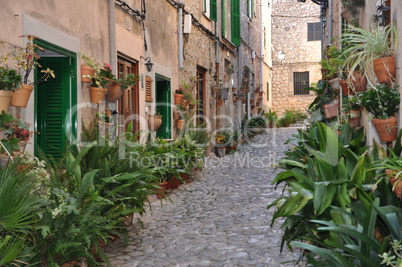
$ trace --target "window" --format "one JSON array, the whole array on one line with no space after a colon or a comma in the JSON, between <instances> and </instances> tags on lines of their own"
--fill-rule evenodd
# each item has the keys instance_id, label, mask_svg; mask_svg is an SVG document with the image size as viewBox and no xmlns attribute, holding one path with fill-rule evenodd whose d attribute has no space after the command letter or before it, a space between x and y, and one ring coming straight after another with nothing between
<instances>
[{"instance_id":1,"label":"window","mask_svg":"<svg viewBox=\"0 0 402 267\"><path fill-rule=\"evenodd\" d=\"M227 36L227 29L226 12L226 1L224 0L222 0L221 5L221 16L222 32L222 36L225 37Z\"/></svg>"},{"instance_id":2,"label":"window","mask_svg":"<svg viewBox=\"0 0 402 267\"><path fill-rule=\"evenodd\" d=\"M307 23L308 29L307 28L308 35L307 41L320 41L322 36L321 22L316 22L314 23Z\"/></svg>"},{"instance_id":3,"label":"window","mask_svg":"<svg viewBox=\"0 0 402 267\"><path fill-rule=\"evenodd\" d=\"M309 91L304 89L308 87L309 87L309 72L307 71L305 72L294 72L293 75L294 91L294 95L309 95Z\"/></svg>"},{"instance_id":4,"label":"window","mask_svg":"<svg viewBox=\"0 0 402 267\"><path fill-rule=\"evenodd\" d=\"M247 14L250 19L253 19L254 15L254 0L247 0Z\"/></svg>"},{"instance_id":5,"label":"window","mask_svg":"<svg viewBox=\"0 0 402 267\"><path fill-rule=\"evenodd\" d=\"M212 20L217 21L217 0L204 0L204 14Z\"/></svg>"},{"instance_id":6,"label":"window","mask_svg":"<svg viewBox=\"0 0 402 267\"><path fill-rule=\"evenodd\" d=\"M240 16L240 0L231 0L231 42L237 46L240 46L241 42L241 36L240 21L241 23Z\"/></svg>"}]
</instances>

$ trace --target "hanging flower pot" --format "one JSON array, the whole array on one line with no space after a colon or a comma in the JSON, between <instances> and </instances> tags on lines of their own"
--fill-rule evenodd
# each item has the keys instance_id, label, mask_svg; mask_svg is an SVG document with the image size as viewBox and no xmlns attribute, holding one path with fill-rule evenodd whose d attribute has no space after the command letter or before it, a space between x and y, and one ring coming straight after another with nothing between
<instances>
[{"instance_id":1,"label":"hanging flower pot","mask_svg":"<svg viewBox=\"0 0 402 267\"><path fill-rule=\"evenodd\" d=\"M84 83L88 83L92 82L92 79L89 77L93 77L95 73L95 70L91 67L87 65L83 64L81 66L81 81Z\"/></svg>"},{"instance_id":2,"label":"hanging flower pot","mask_svg":"<svg viewBox=\"0 0 402 267\"><path fill-rule=\"evenodd\" d=\"M113 82L110 86L107 93L107 98L109 102L113 103L115 102L122 97L124 91L123 90L120 83Z\"/></svg>"},{"instance_id":3,"label":"hanging flower pot","mask_svg":"<svg viewBox=\"0 0 402 267\"><path fill-rule=\"evenodd\" d=\"M221 107L223 103L223 100L221 99L219 99L217 105L218 103L218 107Z\"/></svg>"},{"instance_id":4,"label":"hanging flower pot","mask_svg":"<svg viewBox=\"0 0 402 267\"><path fill-rule=\"evenodd\" d=\"M391 142L397 139L397 117L395 116L387 119L383 119L373 118L372 121L373 125L374 125L381 140L381 141L386 142Z\"/></svg>"},{"instance_id":5,"label":"hanging flower pot","mask_svg":"<svg viewBox=\"0 0 402 267\"><path fill-rule=\"evenodd\" d=\"M90 95L91 101L92 103L99 104L103 102L104 100L107 89L96 87L89 87L90 91Z\"/></svg>"},{"instance_id":6,"label":"hanging flower pot","mask_svg":"<svg viewBox=\"0 0 402 267\"><path fill-rule=\"evenodd\" d=\"M10 103L12 106L26 108L28 102L30 98L30 96L34 88L33 86L27 84L23 84L20 88L14 91L11 99L11 103Z\"/></svg>"},{"instance_id":7,"label":"hanging flower pot","mask_svg":"<svg viewBox=\"0 0 402 267\"><path fill-rule=\"evenodd\" d=\"M323 105L324 112L327 119L332 119L338 116L338 104L329 104L327 105Z\"/></svg>"},{"instance_id":8,"label":"hanging flower pot","mask_svg":"<svg viewBox=\"0 0 402 267\"><path fill-rule=\"evenodd\" d=\"M367 87L367 81L365 75L364 75L361 73L356 71L353 73L353 77L351 79L351 83L353 84L353 88L355 92L362 92L366 91Z\"/></svg>"},{"instance_id":9,"label":"hanging flower pot","mask_svg":"<svg viewBox=\"0 0 402 267\"><path fill-rule=\"evenodd\" d=\"M356 128L360 127L360 123L361 117L360 110L350 110L349 113L349 120L348 118L349 126L352 128Z\"/></svg>"},{"instance_id":10,"label":"hanging flower pot","mask_svg":"<svg viewBox=\"0 0 402 267\"><path fill-rule=\"evenodd\" d=\"M148 117L148 125L151 132L153 132L157 130L162 124L162 117L157 115L152 116L152 115Z\"/></svg>"},{"instance_id":11,"label":"hanging flower pot","mask_svg":"<svg viewBox=\"0 0 402 267\"><path fill-rule=\"evenodd\" d=\"M386 175L390 181L392 185L392 188L395 193L397 197L402 198L402 182L401 177L396 178L398 171L390 169L386 169L385 171Z\"/></svg>"},{"instance_id":12,"label":"hanging flower pot","mask_svg":"<svg viewBox=\"0 0 402 267\"><path fill-rule=\"evenodd\" d=\"M395 80L396 73L395 62L395 58L393 57L381 57L383 58L378 58L373 61L375 73L380 83L388 83Z\"/></svg>"},{"instance_id":13,"label":"hanging flower pot","mask_svg":"<svg viewBox=\"0 0 402 267\"><path fill-rule=\"evenodd\" d=\"M173 116L174 120L178 120L180 118L181 114L182 113L178 110L173 110Z\"/></svg>"},{"instance_id":14,"label":"hanging flower pot","mask_svg":"<svg viewBox=\"0 0 402 267\"><path fill-rule=\"evenodd\" d=\"M184 119L179 119L177 120L176 121L176 125L177 129L183 129L185 121Z\"/></svg>"},{"instance_id":15,"label":"hanging flower pot","mask_svg":"<svg viewBox=\"0 0 402 267\"><path fill-rule=\"evenodd\" d=\"M8 113L8 111L12 96L13 92L11 91L0 90L0 114L4 109L5 113Z\"/></svg>"},{"instance_id":16,"label":"hanging flower pot","mask_svg":"<svg viewBox=\"0 0 402 267\"><path fill-rule=\"evenodd\" d=\"M183 98L184 98L184 94L180 94L176 93L174 94L175 104L179 104L181 103Z\"/></svg>"},{"instance_id":17,"label":"hanging flower pot","mask_svg":"<svg viewBox=\"0 0 402 267\"><path fill-rule=\"evenodd\" d=\"M328 81L329 84L333 90L339 90L340 88L340 78L338 77L333 79L332 79Z\"/></svg>"},{"instance_id":18,"label":"hanging flower pot","mask_svg":"<svg viewBox=\"0 0 402 267\"><path fill-rule=\"evenodd\" d=\"M341 85L343 95L352 95L353 93L353 92L349 86L348 82L346 81L348 80L340 80L340 87Z\"/></svg>"}]
</instances>

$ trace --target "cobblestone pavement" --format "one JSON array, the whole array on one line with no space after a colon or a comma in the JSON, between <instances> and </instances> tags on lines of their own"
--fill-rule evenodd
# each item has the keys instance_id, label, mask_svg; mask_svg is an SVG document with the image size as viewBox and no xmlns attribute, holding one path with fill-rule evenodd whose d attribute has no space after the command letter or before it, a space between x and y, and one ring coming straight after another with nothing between
<instances>
[{"instance_id":1,"label":"cobblestone pavement","mask_svg":"<svg viewBox=\"0 0 402 267\"><path fill-rule=\"evenodd\" d=\"M282 263L297 259L299 251L292 253L287 250L280 255L281 230L279 228L281 221L277 221L272 229L270 225L273 209L267 210L266 206L279 196L282 191L282 187L275 188L270 183L280 170L274 170L273 165L289 147L283 143L297 130L293 128L281 128L277 129L268 129L267 135L258 135L250 144L240 146L236 153L227 155L223 158L208 158L208 166L204 172L197 175L192 182L173 190L169 195L173 203L159 200L152 201L152 211L147 212L141 219L144 223L145 229L138 229L136 222L130 231L128 247L124 247L117 244L112 248L108 248L107 254L110 258L112 266L175 266L179 267L190 266L295 266L295 262L289 263Z\"/></svg>"}]
</instances>

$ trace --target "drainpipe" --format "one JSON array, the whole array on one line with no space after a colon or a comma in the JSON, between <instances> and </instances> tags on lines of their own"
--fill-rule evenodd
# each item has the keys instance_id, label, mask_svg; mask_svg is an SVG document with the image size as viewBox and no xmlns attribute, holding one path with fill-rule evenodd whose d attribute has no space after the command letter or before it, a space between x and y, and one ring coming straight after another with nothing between
<instances>
[{"instance_id":1,"label":"drainpipe","mask_svg":"<svg viewBox=\"0 0 402 267\"><path fill-rule=\"evenodd\" d=\"M179 45L179 68L182 69L183 67L183 30L182 26L183 16L183 6L182 0L178 0L178 28L179 42L178 47Z\"/></svg>"},{"instance_id":2,"label":"drainpipe","mask_svg":"<svg viewBox=\"0 0 402 267\"><path fill-rule=\"evenodd\" d=\"M259 16L260 20L260 83L261 87L260 90L263 91L264 91L264 87L263 82L264 82L263 75L264 77L263 64L263 39L264 33L263 28L263 24L262 17L263 19L262 6L262 0L260 2L260 12ZM264 103L264 101L261 102Z\"/></svg>"},{"instance_id":3,"label":"drainpipe","mask_svg":"<svg viewBox=\"0 0 402 267\"><path fill-rule=\"evenodd\" d=\"M328 0L329 9L328 10L328 44L326 45L330 46L332 42L332 21L333 17L332 12L332 0Z\"/></svg>"},{"instance_id":4,"label":"drainpipe","mask_svg":"<svg viewBox=\"0 0 402 267\"><path fill-rule=\"evenodd\" d=\"M115 1L113 0L108 0L108 4L109 8L108 7L109 27L109 50L110 64L113 68L112 73L116 75L117 63L117 55L116 40L115 19Z\"/></svg>"}]
</instances>

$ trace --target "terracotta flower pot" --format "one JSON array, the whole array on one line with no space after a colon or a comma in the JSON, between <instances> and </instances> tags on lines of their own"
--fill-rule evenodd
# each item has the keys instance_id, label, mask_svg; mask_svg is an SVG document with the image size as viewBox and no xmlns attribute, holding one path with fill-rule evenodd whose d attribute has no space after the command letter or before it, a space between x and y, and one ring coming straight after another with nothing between
<instances>
[{"instance_id":1,"label":"terracotta flower pot","mask_svg":"<svg viewBox=\"0 0 402 267\"><path fill-rule=\"evenodd\" d=\"M157 198L160 199L165 198L166 194L167 186L167 182L163 182L165 183L160 183L158 186L161 188L155 188L153 189L155 193Z\"/></svg>"},{"instance_id":2,"label":"terracotta flower pot","mask_svg":"<svg viewBox=\"0 0 402 267\"><path fill-rule=\"evenodd\" d=\"M115 102L122 97L124 91L123 90L121 87L121 84L115 82L113 83L112 83L108 90L107 94L107 98L109 102Z\"/></svg>"},{"instance_id":3,"label":"terracotta flower pot","mask_svg":"<svg viewBox=\"0 0 402 267\"><path fill-rule=\"evenodd\" d=\"M30 98L30 96L34 88L33 86L27 84L23 84L19 89L14 91L11 99L11 103L10 103L12 106L26 108L28 102Z\"/></svg>"},{"instance_id":4,"label":"terracotta flower pot","mask_svg":"<svg viewBox=\"0 0 402 267\"><path fill-rule=\"evenodd\" d=\"M395 62L395 58L393 57L384 57L382 58L378 58L373 61L375 73L380 83L388 83L395 80L396 73Z\"/></svg>"},{"instance_id":5,"label":"terracotta flower pot","mask_svg":"<svg viewBox=\"0 0 402 267\"><path fill-rule=\"evenodd\" d=\"M174 176L175 177L171 177L171 181L172 183L171 188L174 189L178 188L179 186L179 180L178 178Z\"/></svg>"},{"instance_id":6,"label":"terracotta flower pot","mask_svg":"<svg viewBox=\"0 0 402 267\"><path fill-rule=\"evenodd\" d=\"M340 87L341 85L343 95L352 95L353 93L352 89L350 88L347 80L340 80Z\"/></svg>"},{"instance_id":7,"label":"terracotta flower pot","mask_svg":"<svg viewBox=\"0 0 402 267\"><path fill-rule=\"evenodd\" d=\"M163 117L155 115L157 116L149 116L148 119L148 125L151 132L153 132L157 130L162 124L162 118Z\"/></svg>"},{"instance_id":8,"label":"terracotta flower pot","mask_svg":"<svg viewBox=\"0 0 402 267\"><path fill-rule=\"evenodd\" d=\"M176 93L174 94L175 104L180 104L182 101L184 97L184 94L178 94Z\"/></svg>"},{"instance_id":9,"label":"terracotta flower pot","mask_svg":"<svg viewBox=\"0 0 402 267\"><path fill-rule=\"evenodd\" d=\"M397 117L395 116L387 119L383 119L373 118L372 121L373 125L374 125L381 140L381 141L386 142L391 142L397 139Z\"/></svg>"},{"instance_id":10,"label":"terracotta flower pot","mask_svg":"<svg viewBox=\"0 0 402 267\"><path fill-rule=\"evenodd\" d=\"M353 77L351 79L351 83L353 84L353 88L354 92L362 92L366 91L367 87L367 81L365 75L362 74L358 72L354 72L353 75Z\"/></svg>"},{"instance_id":11,"label":"terracotta flower pot","mask_svg":"<svg viewBox=\"0 0 402 267\"><path fill-rule=\"evenodd\" d=\"M107 90L103 88L95 87L90 87L90 94L91 102L97 104L103 103L105 96Z\"/></svg>"},{"instance_id":12,"label":"terracotta flower pot","mask_svg":"<svg viewBox=\"0 0 402 267\"><path fill-rule=\"evenodd\" d=\"M338 77L333 79L332 79L328 81L329 84L333 90L339 90L340 88L340 78Z\"/></svg>"},{"instance_id":13,"label":"terracotta flower pot","mask_svg":"<svg viewBox=\"0 0 402 267\"><path fill-rule=\"evenodd\" d=\"M183 129L185 121L186 120L181 119L177 119L179 120L176 120L176 125L177 129Z\"/></svg>"},{"instance_id":14,"label":"terracotta flower pot","mask_svg":"<svg viewBox=\"0 0 402 267\"><path fill-rule=\"evenodd\" d=\"M184 183L187 183L191 182L191 179L189 174L182 173L180 174L181 178L186 182Z\"/></svg>"},{"instance_id":15,"label":"terracotta flower pot","mask_svg":"<svg viewBox=\"0 0 402 267\"><path fill-rule=\"evenodd\" d=\"M360 110L350 110L349 113L349 117L348 121L351 128L356 128L360 127L360 123L361 117Z\"/></svg>"},{"instance_id":16,"label":"terracotta flower pot","mask_svg":"<svg viewBox=\"0 0 402 267\"><path fill-rule=\"evenodd\" d=\"M402 176L399 176L397 179L396 176L398 172L395 170L390 169L386 169L385 172L391 183L392 184L392 188L395 193L397 197L402 198Z\"/></svg>"},{"instance_id":17,"label":"terracotta flower pot","mask_svg":"<svg viewBox=\"0 0 402 267\"><path fill-rule=\"evenodd\" d=\"M81 81L84 83L88 83L92 82L91 78L86 77L82 77L87 75L91 76L94 76L95 72L95 70L91 67L87 65L83 64L81 66Z\"/></svg>"},{"instance_id":18,"label":"terracotta flower pot","mask_svg":"<svg viewBox=\"0 0 402 267\"><path fill-rule=\"evenodd\" d=\"M5 113L8 113L8 111L12 96L13 92L11 91L0 90L0 114L4 109Z\"/></svg>"},{"instance_id":19,"label":"terracotta flower pot","mask_svg":"<svg viewBox=\"0 0 402 267\"><path fill-rule=\"evenodd\" d=\"M338 105L336 104L329 104L327 105L323 105L324 112L327 119L331 119L337 117L338 115Z\"/></svg>"}]
</instances>

